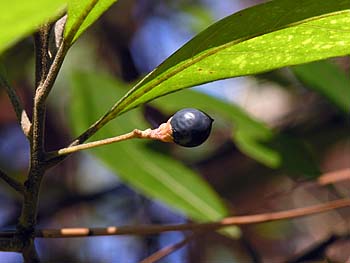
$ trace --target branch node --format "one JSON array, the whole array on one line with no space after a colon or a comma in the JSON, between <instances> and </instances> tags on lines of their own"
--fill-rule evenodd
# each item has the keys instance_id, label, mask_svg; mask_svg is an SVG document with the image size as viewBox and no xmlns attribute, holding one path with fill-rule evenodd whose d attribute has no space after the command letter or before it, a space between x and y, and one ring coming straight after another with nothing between
<instances>
[{"instance_id":1,"label":"branch node","mask_svg":"<svg viewBox=\"0 0 350 263\"><path fill-rule=\"evenodd\" d=\"M63 157L69 154L83 150L89 149L105 145L123 141L135 138L148 139L159 140L165 142L173 142L172 131L170 123L170 119L168 122L161 124L158 128L154 129L149 129L143 130L135 129L131 132L114 137L82 144L74 145L68 146L70 147L63 148L55 152L51 152L47 153L46 160L50 162L60 157Z\"/></svg>"}]
</instances>

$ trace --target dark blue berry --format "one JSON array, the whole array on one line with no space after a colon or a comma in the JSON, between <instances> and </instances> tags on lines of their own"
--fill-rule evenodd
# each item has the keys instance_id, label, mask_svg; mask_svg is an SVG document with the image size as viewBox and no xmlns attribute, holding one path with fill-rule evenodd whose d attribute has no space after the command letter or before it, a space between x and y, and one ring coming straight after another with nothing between
<instances>
[{"instance_id":1,"label":"dark blue berry","mask_svg":"<svg viewBox=\"0 0 350 263\"><path fill-rule=\"evenodd\" d=\"M194 147L199 145L203 143L208 137L210 133L212 125L213 119L203 112L193 108L187 108L179 111L174 114L170 122L172 129L172 134L174 142L182 146L189 147Z\"/></svg>"}]
</instances>

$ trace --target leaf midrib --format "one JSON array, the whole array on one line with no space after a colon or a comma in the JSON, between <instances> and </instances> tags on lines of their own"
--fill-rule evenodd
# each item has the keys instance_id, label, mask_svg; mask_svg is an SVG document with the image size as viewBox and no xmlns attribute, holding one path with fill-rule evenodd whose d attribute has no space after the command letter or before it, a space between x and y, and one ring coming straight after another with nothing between
<instances>
[{"instance_id":1,"label":"leaf midrib","mask_svg":"<svg viewBox=\"0 0 350 263\"><path fill-rule=\"evenodd\" d=\"M141 87L144 80L157 69L146 75L146 77L137 84L131 89L113 106L108 115L111 119L125 112L123 109L125 109L130 100L135 100L139 98L143 95L151 90L159 84L166 80L171 78L196 63L208 57L225 49L229 46L235 45L247 40L248 40L268 34L272 32L276 32L281 30L295 26L301 25L309 22L321 19L328 17L335 16L347 13L349 9L345 9L347 10L338 11L314 17L301 20L297 22L289 23L283 26L277 27L259 34L253 34L243 38L240 38L222 45L203 51L196 56L187 59L181 63L176 65L179 68L172 71L173 67L171 67L156 78L145 84L144 89L140 94L135 94L135 97L130 95ZM137 105L133 107L128 109L129 110L136 107Z\"/></svg>"}]
</instances>

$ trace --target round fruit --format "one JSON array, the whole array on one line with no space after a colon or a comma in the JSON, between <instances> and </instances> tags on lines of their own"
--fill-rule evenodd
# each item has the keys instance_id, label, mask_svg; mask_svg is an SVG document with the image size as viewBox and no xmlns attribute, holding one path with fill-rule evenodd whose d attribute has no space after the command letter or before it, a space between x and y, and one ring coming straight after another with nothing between
<instances>
[{"instance_id":1,"label":"round fruit","mask_svg":"<svg viewBox=\"0 0 350 263\"><path fill-rule=\"evenodd\" d=\"M203 143L208 137L210 133L212 125L213 119L203 112L193 108L185 108L175 113L171 119L170 122L172 129L172 134L174 142L182 146L189 147L194 147L199 145Z\"/></svg>"}]
</instances>

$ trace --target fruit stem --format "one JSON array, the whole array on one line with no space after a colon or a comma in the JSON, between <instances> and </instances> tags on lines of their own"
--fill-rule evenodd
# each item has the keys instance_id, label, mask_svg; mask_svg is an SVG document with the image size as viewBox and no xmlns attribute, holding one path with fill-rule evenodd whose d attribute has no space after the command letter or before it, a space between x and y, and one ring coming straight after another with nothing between
<instances>
[{"instance_id":1,"label":"fruit stem","mask_svg":"<svg viewBox=\"0 0 350 263\"><path fill-rule=\"evenodd\" d=\"M83 144L67 147L54 152L48 153L49 159L59 156L66 155L71 153L96 147L113 143L127 140L135 138L149 139L158 140L165 142L173 142L171 125L169 121L166 123L162 123L158 128L154 129L149 129L143 130L135 129L131 132L114 137L100 140Z\"/></svg>"}]
</instances>

